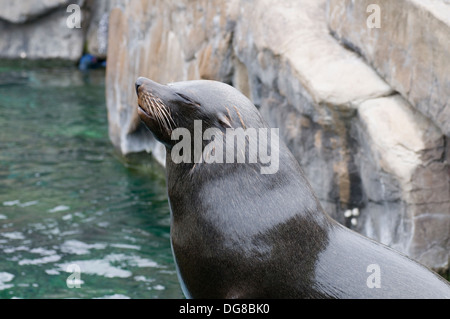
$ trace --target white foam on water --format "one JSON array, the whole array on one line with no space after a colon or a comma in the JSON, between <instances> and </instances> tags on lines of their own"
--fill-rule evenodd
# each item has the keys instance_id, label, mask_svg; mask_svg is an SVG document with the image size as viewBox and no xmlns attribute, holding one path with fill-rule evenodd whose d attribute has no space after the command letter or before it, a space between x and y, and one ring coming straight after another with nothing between
<instances>
[{"instance_id":1,"label":"white foam on water","mask_svg":"<svg viewBox=\"0 0 450 319\"><path fill-rule=\"evenodd\" d=\"M8 254L13 253L17 251L29 251L29 247L25 246L19 246L17 247L13 247L5 248L4 247L3 252Z\"/></svg>"},{"instance_id":2,"label":"white foam on water","mask_svg":"<svg viewBox=\"0 0 450 319\"><path fill-rule=\"evenodd\" d=\"M22 232L10 232L8 233L2 233L1 235L6 238L14 240L21 240L25 239L25 238Z\"/></svg>"},{"instance_id":3,"label":"white foam on water","mask_svg":"<svg viewBox=\"0 0 450 319\"><path fill-rule=\"evenodd\" d=\"M30 224L30 228L31 227L36 230L45 230L47 227L42 223L33 223L35 224Z\"/></svg>"},{"instance_id":4,"label":"white foam on water","mask_svg":"<svg viewBox=\"0 0 450 319\"><path fill-rule=\"evenodd\" d=\"M58 267L57 271L67 271L69 266L74 265L79 267L81 274L86 274L102 276L108 278L127 278L132 276L132 272L119 267L141 267L163 268L163 267L154 261L136 256L131 256L123 254L110 254L101 259L72 261L57 265ZM138 277L139 280L143 280L146 277Z\"/></svg>"},{"instance_id":5,"label":"white foam on water","mask_svg":"<svg viewBox=\"0 0 450 319\"><path fill-rule=\"evenodd\" d=\"M164 268L164 266L160 265L156 262L155 261L137 256L131 255L131 256L123 254L110 254L105 257L105 259L110 261L113 262L124 262L131 266L135 267L144 268L148 267L153 268Z\"/></svg>"},{"instance_id":6,"label":"white foam on water","mask_svg":"<svg viewBox=\"0 0 450 319\"><path fill-rule=\"evenodd\" d=\"M54 250L50 250L43 248L35 248L29 251L32 253L39 254L46 256L51 255L55 255L56 253L56 251Z\"/></svg>"},{"instance_id":7,"label":"white foam on water","mask_svg":"<svg viewBox=\"0 0 450 319\"><path fill-rule=\"evenodd\" d=\"M163 290L166 288L164 286L160 285L156 285L152 287L152 289L157 290Z\"/></svg>"},{"instance_id":8,"label":"white foam on water","mask_svg":"<svg viewBox=\"0 0 450 319\"><path fill-rule=\"evenodd\" d=\"M62 205L58 205L60 206L57 206L47 211L50 213L53 213L65 211L69 210L71 208L68 206Z\"/></svg>"},{"instance_id":9,"label":"white foam on water","mask_svg":"<svg viewBox=\"0 0 450 319\"><path fill-rule=\"evenodd\" d=\"M66 240L61 246L61 250L63 253L79 255L89 254L91 249L104 249L108 246L107 245L102 243L92 244L87 244L83 242L76 240Z\"/></svg>"},{"instance_id":10,"label":"white foam on water","mask_svg":"<svg viewBox=\"0 0 450 319\"><path fill-rule=\"evenodd\" d=\"M108 222L101 222L97 223L98 226L104 228L105 228L109 227L110 223Z\"/></svg>"},{"instance_id":11,"label":"white foam on water","mask_svg":"<svg viewBox=\"0 0 450 319\"><path fill-rule=\"evenodd\" d=\"M6 284L14 279L14 275L6 272L0 272L0 291L3 290L11 288L15 285L12 284Z\"/></svg>"},{"instance_id":12,"label":"white foam on water","mask_svg":"<svg viewBox=\"0 0 450 319\"><path fill-rule=\"evenodd\" d=\"M70 265L77 265L80 269L81 275L86 274L102 276L108 278L127 278L132 276L132 273L130 271L124 270L114 266L112 266L108 260L100 259L96 259L94 260L85 260L73 261L61 264L58 265L59 269L66 272Z\"/></svg>"},{"instance_id":13,"label":"white foam on water","mask_svg":"<svg viewBox=\"0 0 450 319\"><path fill-rule=\"evenodd\" d=\"M110 244L110 247L125 249L140 250L141 248L140 246L127 244Z\"/></svg>"},{"instance_id":14,"label":"white foam on water","mask_svg":"<svg viewBox=\"0 0 450 319\"><path fill-rule=\"evenodd\" d=\"M24 203L17 204L21 207L27 207L35 205L39 203L39 201L35 200L36 201L31 201Z\"/></svg>"},{"instance_id":15,"label":"white foam on water","mask_svg":"<svg viewBox=\"0 0 450 319\"><path fill-rule=\"evenodd\" d=\"M20 200L15 200L11 201L7 201L3 202L3 206L12 207L12 206L16 206L23 207L23 208L35 205L39 203L40 202L36 200L23 203L22 204Z\"/></svg>"},{"instance_id":16,"label":"white foam on water","mask_svg":"<svg viewBox=\"0 0 450 319\"><path fill-rule=\"evenodd\" d=\"M44 232L47 234L56 235L60 235L61 233L60 229L57 227L53 227L55 228L50 229Z\"/></svg>"},{"instance_id":17,"label":"white foam on water","mask_svg":"<svg viewBox=\"0 0 450 319\"><path fill-rule=\"evenodd\" d=\"M11 207L9 206L14 206L20 204L20 201L18 200L14 200L12 201L7 201L3 202L3 205L6 206Z\"/></svg>"},{"instance_id":18,"label":"white foam on water","mask_svg":"<svg viewBox=\"0 0 450 319\"><path fill-rule=\"evenodd\" d=\"M35 259L24 259L19 261L19 265L37 265L44 264L48 263L55 262L59 261L61 258L61 256L57 255L52 255L50 256L46 256L41 258Z\"/></svg>"},{"instance_id":19,"label":"white foam on water","mask_svg":"<svg viewBox=\"0 0 450 319\"><path fill-rule=\"evenodd\" d=\"M78 234L80 234L80 230L70 230L62 232L61 231L60 236L63 237L70 236ZM77 227L79 225L75 224L70 225L73 227Z\"/></svg>"},{"instance_id":20,"label":"white foam on water","mask_svg":"<svg viewBox=\"0 0 450 319\"><path fill-rule=\"evenodd\" d=\"M72 218L72 214L69 214L64 216L61 218L65 221L73 219Z\"/></svg>"},{"instance_id":21,"label":"white foam on water","mask_svg":"<svg viewBox=\"0 0 450 319\"><path fill-rule=\"evenodd\" d=\"M136 266L140 268L150 267L151 268L159 268L163 267L156 262L152 260L139 257L136 257L131 260L132 263L135 263Z\"/></svg>"},{"instance_id":22,"label":"white foam on water","mask_svg":"<svg viewBox=\"0 0 450 319\"><path fill-rule=\"evenodd\" d=\"M155 281L156 280L151 278L147 278L144 276L137 276L133 277L135 281L142 282L150 283Z\"/></svg>"}]
</instances>

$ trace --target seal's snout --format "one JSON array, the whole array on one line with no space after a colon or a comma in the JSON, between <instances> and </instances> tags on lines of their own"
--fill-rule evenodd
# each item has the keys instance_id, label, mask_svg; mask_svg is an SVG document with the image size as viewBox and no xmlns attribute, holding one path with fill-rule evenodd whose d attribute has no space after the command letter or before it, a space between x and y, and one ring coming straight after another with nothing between
<instances>
[{"instance_id":1,"label":"seal's snout","mask_svg":"<svg viewBox=\"0 0 450 319\"><path fill-rule=\"evenodd\" d=\"M138 92L140 85L141 87L141 84L135 83L136 94L138 95L139 94L139 90Z\"/></svg>"},{"instance_id":2,"label":"seal's snout","mask_svg":"<svg viewBox=\"0 0 450 319\"><path fill-rule=\"evenodd\" d=\"M139 88L144 82L145 78L141 77L140 77L136 80L135 84L136 94L139 95Z\"/></svg>"},{"instance_id":3,"label":"seal's snout","mask_svg":"<svg viewBox=\"0 0 450 319\"><path fill-rule=\"evenodd\" d=\"M171 142L171 133L175 126L175 123L173 118L171 109L166 105L164 97L169 95L170 92L167 87L144 77L139 77L135 83L135 88L137 95L137 113L142 121L158 140L167 145Z\"/></svg>"}]
</instances>

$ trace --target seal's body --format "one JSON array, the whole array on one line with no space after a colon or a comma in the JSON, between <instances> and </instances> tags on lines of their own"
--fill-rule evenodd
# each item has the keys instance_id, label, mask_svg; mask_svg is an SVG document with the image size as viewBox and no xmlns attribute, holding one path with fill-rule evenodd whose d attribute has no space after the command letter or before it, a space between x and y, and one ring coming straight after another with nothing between
<instances>
[{"instance_id":1,"label":"seal's body","mask_svg":"<svg viewBox=\"0 0 450 319\"><path fill-rule=\"evenodd\" d=\"M256 108L247 98L229 85L213 81L189 81L163 85L141 77L136 83L139 105L138 112L142 120L158 140L167 147L166 165L168 194L171 210L171 239L174 256L185 297L201 298L450 298L450 285L434 272L394 250L358 234L337 223L323 211L296 159L281 141L270 151L279 153L279 168L275 174L260 174L261 163L236 163L174 162L171 152L178 141L170 139L175 128L185 128L194 135L194 121L202 121L204 130L214 127L223 133L229 128L268 128Z\"/></svg>"}]
</instances>

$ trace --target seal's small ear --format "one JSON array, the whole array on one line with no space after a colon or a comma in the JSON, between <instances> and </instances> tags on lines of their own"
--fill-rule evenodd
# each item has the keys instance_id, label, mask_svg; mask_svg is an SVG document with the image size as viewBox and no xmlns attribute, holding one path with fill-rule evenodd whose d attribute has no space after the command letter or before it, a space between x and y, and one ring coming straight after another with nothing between
<instances>
[{"instance_id":1,"label":"seal's small ear","mask_svg":"<svg viewBox=\"0 0 450 319\"><path fill-rule=\"evenodd\" d=\"M218 120L221 125L226 128L232 128L231 121L232 120L225 115L226 114L220 113L218 116Z\"/></svg>"}]
</instances>

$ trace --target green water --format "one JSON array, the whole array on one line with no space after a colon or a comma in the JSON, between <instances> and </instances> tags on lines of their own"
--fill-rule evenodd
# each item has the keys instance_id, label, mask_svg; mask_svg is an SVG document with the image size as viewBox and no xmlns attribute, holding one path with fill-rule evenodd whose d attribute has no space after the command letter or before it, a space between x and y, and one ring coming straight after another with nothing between
<instances>
[{"instance_id":1,"label":"green water","mask_svg":"<svg viewBox=\"0 0 450 319\"><path fill-rule=\"evenodd\" d=\"M146 154L126 159L117 154L108 138L107 116L105 102L104 70L96 70L84 75L73 67L54 67L7 65L0 63L0 298L182 298L171 253L169 237L169 214L163 169Z\"/></svg>"}]
</instances>

